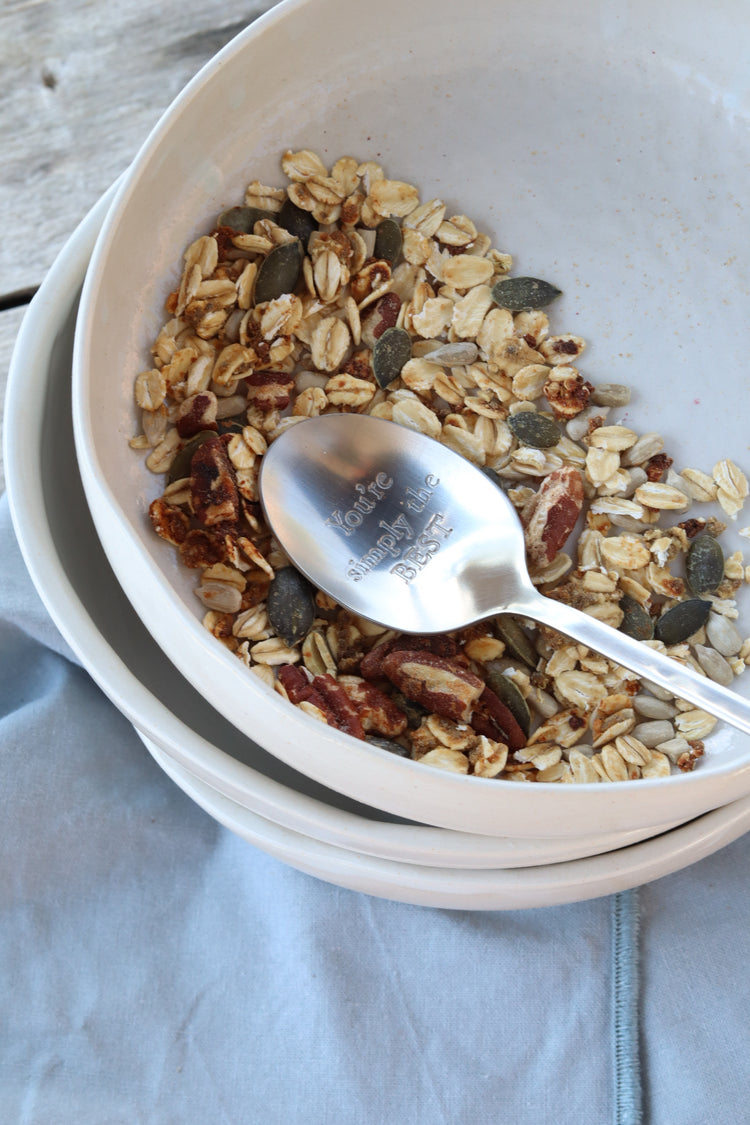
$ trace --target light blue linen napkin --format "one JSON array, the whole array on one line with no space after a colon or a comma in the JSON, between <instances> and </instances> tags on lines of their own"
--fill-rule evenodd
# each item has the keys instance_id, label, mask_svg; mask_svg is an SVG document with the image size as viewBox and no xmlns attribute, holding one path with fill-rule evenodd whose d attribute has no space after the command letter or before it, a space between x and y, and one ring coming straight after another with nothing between
<instances>
[{"instance_id":1,"label":"light blue linen napkin","mask_svg":"<svg viewBox=\"0 0 750 1125\"><path fill-rule=\"evenodd\" d=\"M746 1122L750 1069L746 1025L750 900L746 892L748 840L641 891L642 983L638 981L637 904L633 893L555 908L489 913L435 910L398 904L337 888L287 867L220 827L162 774L130 727L71 656L43 608L20 559L4 498L0 500L0 761L3 807L0 823L0 1122L16 1125L187 1125L213 1123L392 1125L511 1123L515 1125L636 1125L643 1112L652 1125Z\"/></svg>"}]
</instances>

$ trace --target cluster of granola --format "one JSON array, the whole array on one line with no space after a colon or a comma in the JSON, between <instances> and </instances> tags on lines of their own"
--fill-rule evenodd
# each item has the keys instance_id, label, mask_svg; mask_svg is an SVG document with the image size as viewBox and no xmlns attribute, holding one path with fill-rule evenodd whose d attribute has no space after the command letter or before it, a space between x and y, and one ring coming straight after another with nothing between
<instances>
[{"instance_id":1,"label":"cluster of granola","mask_svg":"<svg viewBox=\"0 0 750 1125\"><path fill-rule=\"evenodd\" d=\"M489 777L542 782L618 781L693 769L715 718L549 629L503 616L438 638L400 635L353 615L301 580L264 523L257 487L259 463L268 446L286 427L331 411L368 413L429 434L494 475L522 516L532 579L542 591L635 636L724 685L750 664L750 641L738 632L735 592L750 576L739 552L726 559L716 539L725 526L714 516L687 516L692 504L714 503L735 520L748 493L748 481L733 461L721 460L709 473L689 467L677 473L658 433L640 433L607 417L631 397L622 384L592 384L575 366L586 344L575 334L553 334L545 308L559 292L547 283L509 276L513 264L465 214L450 215L440 198L421 202L416 186L387 178L378 164L343 156L329 170L315 153L305 150L283 154L286 188L250 183L243 205L224 211L213 230L187 247L180 285L167 299L168 318L152 348L152 365L134 380L143 431L131 441L154 473L168 475L164 493L149 507L153 527L201 577L196 592L213 635L279 694L321 721L432 766ZM570 554L562 550L581 517L584 526Z\"/></svg>"}]
</instances>

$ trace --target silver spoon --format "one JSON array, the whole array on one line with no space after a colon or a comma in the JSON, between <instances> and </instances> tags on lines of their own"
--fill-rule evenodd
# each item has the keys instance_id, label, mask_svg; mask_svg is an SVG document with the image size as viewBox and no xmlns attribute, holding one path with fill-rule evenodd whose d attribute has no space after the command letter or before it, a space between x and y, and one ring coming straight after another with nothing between
<instances>
[{"instance_id":1,"label":"silver spoon","mask_svg":"<svg viewBox=\"0 0 750 1125\"><path fill-rule=\"evenodd\" d=\"M471 463L431 438L390 422L364 415L336 414L305 420L280 434L263 457L259 479L262 504L270 527L295 566L340 605L369 620L406 633L444 633L502 613L517 614L556 629L620 665L750 734L750 703L734 693L577 609L538 593L526 570L524 535L518 515L501 489Z\"/></svg>"}]
</instances>

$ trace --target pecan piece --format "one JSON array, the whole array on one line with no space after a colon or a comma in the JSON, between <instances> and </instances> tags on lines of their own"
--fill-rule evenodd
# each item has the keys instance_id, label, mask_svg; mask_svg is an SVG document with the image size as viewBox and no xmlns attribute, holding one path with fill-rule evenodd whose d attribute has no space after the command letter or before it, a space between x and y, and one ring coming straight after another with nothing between
<instances>
[{"instance_id":1,"label":"pecan piece","mask_svg":"<svg viewBox=\"0 0 750 1125\"><path fill-rule=\"evenodd\" d=\"M196 450L191 463L191 494L193 509L196 517L201 524L208 527L221 523L235 523L240 515L239 496L232 467L227 454L225 443L217 436L206 441Z\"/></svg>"},{"instance_id":2,"label":"pecan piece","mask_svg":"<svg viewBox=\"0 0 750 1125\"><path fill-rule=\"evenodd\" d=\"M571 466L564 466L555 470L546 477L537 493L529 500L522 513L527 553L533 566L543 568L550 564L567 539L578 519L584 500L583 480L579 470Z\"/></svg>"},{"instance_id":3,"label":"pecan piece","mask_svg":"<svg viewBox=\"0 0 750 1125\"><path fill-rule=\"evenodd\" d=\"M673 458L669 457L666 453L662 452L653 456L646 462L645 469L649 482L659 482L668 470L673 465Z\"/></svg>"},{"instance_id":4,"label":"pecan piece","mask_svg":"<svg viewBox=\"0 0 750 1125\"><path fill-rule=\"evenodd\" d=\"M163 539L178 546L184 542L189 530L190 525L188 516L178 507L171 505L160 499L155 499L149 507L149 517L156 533Z\"/></svg>"},{"instance_id":5,"label":"pecan piece","mask_svg":"<svg viewBox=\"0 0 750 1125\"><path fill-rule=\"evenodd\" d=\"M311 703L323 714L329 725L334 727L359 739L364 739L365 732L354 705L341 685L328 673L316 676L310 681L302 670L294 665L284 665L279 668L278 677L291 702L297 705L303 702Z\"/></svg>"},{"instance_id":6,"label":"pecan piece","mask_svg":"<svg viewBox=\"0 0 750 1125\"><path fill-rule=\"evenodd\" d=\"M290 392L294 379L293 373L288 375L282 372L256 371L244 379L248 389L248 401L266 412L285 409L290 403Z\"/></svg>"},{"instance_id":7,"label":"pecan piece","mask_svg":"<svg viewBox=\"0 0 750 1125\"><path fill-rule=\"evenodd\" d=\"M475 704L485 687L483 681L468 669L456 661L427 652L404 649L391 652L381 663L385 674L404 695L423 706L428 710L457 722L468 722Z\"/></svg>"},{"instance_id":8,"label":"pecan piece","mask_svg":"<svg viewBox=\"0 0 750 1125\"><path fill-rule=\"evenodd\" d=\"M480 696L471 717L471 726L478 733L495 742L505 743L511 752L521 749L526 745L527 739L522 729L509 709L490 688L485 687Z\"/></svg>"},{"instance_id":9,"label":"pecan piece","mask_svg":"<svg viewBox=\"0 0 750 1125\"><path fill-rule=\"evenodd\" d=\"M225 562L226 554L223 536L218 536L202 529L191 529L179 547L182 562L186 567L194 569Z\"/></svg>"},{"instance_id":10,"label":"pecan piece","mask_svg":"<svg viewBox=\"0 0 750 1125\"><path fill-rule=\"evenodd\" d=\"M362 658L360 665L360 674L369 680L384 679L383 661L386 656L395 651L402 649L407 649L414 652L420 651L429 652L439 656L452 657L458 653L458 646L452 638L440 635L419 635L415 634L396 637L378 644Z\"/></svg>"},{"instance_id":11,"label":"pecan piece","mask_svg":"<svg viewBox=\"0 0 750 1125\"><path fill-rule=\"evenodd\" d=\"M390 292L378 300L362 319L362 328L361 341L368 347L372 347L377 339L385 332L387 328L396 326L402 302L397 294Z\"/></svg>"},{"instance_id":12,"label":"pecan piece","mask_svg":"<svg viewBox=\"0 0 750 1125\"><path fill-rule=\"evenodd\" d=\"M203 431L214 430L218 429L216 419L218 402L215 394L209 391L203 391L189 397L180 404L176 421L176 427L181 439L188 439Z\"/></svg>"},{"instance_id":13,"label":"pecan piece","mask_svg":"<svg viewBox=\"0 0 750 1125\"><path fill-rule=\"evenodd\" d=\"M328 718L330 724L358 739L364 739L364 729L356 709L345 691L328 672L314 677L312 681L312 687L322 698L325 704L322 709Z\"/></svg>"},{"instance_id":14,"label":"pecan piece","mask_svg":"<svg viewBox=\"0 0 750 1125\"><path fill-rule=\"evenodd\" d=\"M407 716L390 698L371 683L354 676L344 676L339 678L339 683L356 709L365 732L377 734L389 738L396 738L406 730L408 723Z\"/></svg>"}]
</instances>

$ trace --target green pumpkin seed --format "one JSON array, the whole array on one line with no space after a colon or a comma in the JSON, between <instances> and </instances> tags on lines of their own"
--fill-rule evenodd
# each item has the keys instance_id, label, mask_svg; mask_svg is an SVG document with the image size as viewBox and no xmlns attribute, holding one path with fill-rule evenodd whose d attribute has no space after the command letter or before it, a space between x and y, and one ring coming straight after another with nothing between
<instances>
[{"instance_id":1,"label":"green pumpkin seed","mask_svg":"<svg viewBox=\"0 0 750 1125\"><path fill-rule=\"evenodd\" d=\"M311 234L318 229L318 225L311 213L304 210L293 203L288 197L283 204L278 214L274 216L276 224L281 227L299 239L306 246Z\"/></svg>"},{"instance_id":2,"label":"green pumpkin seed","mask_svg":"<svg viewBox=\"0 0 750 1125\"><path fill-rule=\"evenodd\" d=\"M398 743L384 737L372 737L367 737L366 741L400 757L410 757L409 751Z\"/></svg>"},{"instance_id":3,"label":"green pumpkin seed","mask_svg":"<svg viewBox=\"0 0 750 1125\"><path fill-rule=\"evenodd\" d=\"M393 264L398 260L401 252L403 239L400 225L390 217L381 221L375 229L375 241L373 255L376 259L384 259Z\"/></svg>"},{"instance_id":4,"label":"green pumpkin seed","mask_svg":"<svg viewBox=\"0 0 750 1125\"><path fill-rule=\"evenodd\" d=\"M269 586L267 601L267 614L270 623L288 647L297 644L304 638L312 626L315 618L314 593L312 586L303 575L292 566L285 566L277 571Z\"/></svg>"},{"instance_id":5,"label":"green pumpkin seed","mask_svg":"<svg viewBox=\"0 0 750 1125\"><path fill-rule=\"evenodd\" d=\"M401 693L395 693L392 697L393 703L406 715L409 727L412 729L419 727L423 719L429 712L418 704L411 700Z\"/></svg>"},{"instance_id":6,"label":"green pumpkin seed","mask_svg":"<svg viewBox=\"0 0 750 1125\"><path fill-rule=\"evenodd\" d=\"M296 239L294 241L282 244L270 251L263 261L259 269L255 284L255 305L276 299L284 294L293 293L297 285L302 267L303 252L300 241Z\"/></svg>"},{"instance_id":7,"label":"green pumpkin seed","mask_svg":"<svg viewBox=\"0 0 750 1125\"><path fill-rule=\"evenodd\" d=\"M487 684L511 713L522 730L528 738L531 722L531 713L528 705L522 693L514 681L504 674L502 663L495 661L489 661L485 667L485 676Z\"/></svg>"},{"instance_id":8,"label":"green pumpkin seed","mask_svg":"<svg viewBox=\"0 0 750 1125\"><path fill-rule=\"evenodd\" d=\"M519 441L528 446L540 449L550 448L558 444L562 436L561 432L557 424L552 418L534 411L521 411L508 417L507 424Z\"/></svg>"},{"instance_id":9,"label":"green pumpkin seed","mask_svg":"<svg viewBox=\"0 0 750 1125\"><path fill-rule=\"evenodd\" d=\"M397 378L405 364L411 357L411 337L404 329L393 327L386 329L374 344L372 361L374 374L380 387L384 388Z\"/></svg>"},{"instance_id":10,"label":"green pumpkin seed","mask_svg":"<svg viewBox=\"0 0 750 1125\"><path fill-rule=\"evenodd\" d=\"M191 473L191 464L193 455L200 446L209 439L217 436L215 430L207 430L199 432L190 439L175 456L170 467L167 479L169 483L188 477Z\"/></svg>"},{"instance_id":11,"label":"green pumpkin seed","mask_svg":"<svg viewBox=\"0 0 750 1125\"><path fill-rule=\"evenodd\" d=\"M678 603L661 615L655 623L655 636L665 644L669 646L681 643L689 638L705 624L708 618L711 608L711 602L698 598L693 598Z\"/></svg>"},{"instance_id":12,"label":"green pumpkin seed","mask_svg":"<svg viewBox=\"0 0 750 1125\"><path fill-rule=\"evenodd\" d=\"M253 233L255 222L274 218L271 212L265 211L259 208L250 206L236 206L226 210L220 214L217 220L217 227L227 226L239 233Z\"/></svg>"},{"instance_id":13,"label":"green pumpkin seed","mask_svg":"<svg viewBox=\"0 0 750 1125\"><path fill-rule=\"evenodd\" d=\"M654 621L650 614L630 595L624 595L619 603L624 615L618 630L637 640L644 640L651 639L654 634Z\"/></svg>"},{"instance_id":14,"label":"green pumpkin seed","mask_svg":"<svg viewBox=\"0 0 750 1125\"><path fill-rule=\"evenodd\" d=\"M723 580L725 563L724 554L717 540L711 534L702 534L692 541L686 555L686 576L691 591L697 595L714 593Z\"/></svg>"},{"instance_id":15,"label":"green pumpkin seed","mask_svg":"<svg viewBox=\"0 0 750 1125\"><path fill-rule=\"evenodd\" d=\"M536 667L539 658L536 649L524 631L513 617L505 615L494 618L495 629L499 638L505 643L507 652L512 656L532 668Z\"/></svg>"},{"instance_id":16,"label":"green pumpkin seed","mask_svg":"<svg viewBox=\"0 0 750 1125\"><path fill-rule=\"evenodd\" d=\"M553 285L544 281L529 277L520 277L516 278L502 278L496 281L492 289L492 299L498 306L514 311L528 311L543 308L560 295L561 291Z\"/></svg>"}]
</instances>

